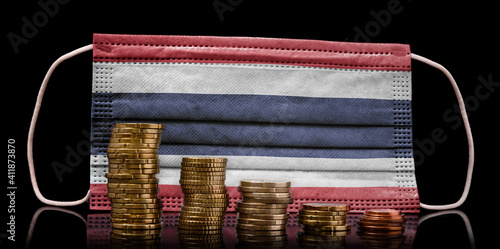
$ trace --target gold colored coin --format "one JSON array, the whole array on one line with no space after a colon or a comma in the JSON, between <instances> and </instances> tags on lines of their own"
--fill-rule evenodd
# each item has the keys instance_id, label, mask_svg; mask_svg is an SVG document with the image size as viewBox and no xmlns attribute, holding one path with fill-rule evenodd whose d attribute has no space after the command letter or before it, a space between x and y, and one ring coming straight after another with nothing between
<instances>
[{"instance_id":1,"label":"gold colored coin","mask_svg":"<svg viewBox=\"0 0 500 249\"><path fill-rule=\"evenodd\" d=\"M112 178L108 178L108 183L125 183L144 184L157 184L159 183L159 179L155 177L156 178L151 178L133 179L128 179Z\"/></svg>"},{"instance_id":2,"label":"gold colored coin","mask_svg":"<svg viewBox=\"0 0 500 249\"><path fill-rule=\"evenodd\" d=\"M227 202L223 203L211 202L213 203L201 202L184 202L184 205L194 207L212 208L226 208L228 207L228 203Z\"/></svg>"},{"instance_id":3,"label":"gold colored coin","mask_svg":"<svg viewBox=\"0 0 500 249\"><path fill-rule=\"evenodd\" d=\"M329 231L311 230L303 230L302 232L298 232L302 234L302 235L315 236L332 236L337 237L346 236L350 234L351 234L351 232L350 230L342 231ZM345 237L344 238L345 240Z\"/></svg>"},{"instance_id":4,"label":"gold colored coin","mask_svg":"<svg viewBox=\"0 0 500 249\"><path fill-rule=\"evenodd\" d=\"M158 184L144 184L126 183L108 183L107 186L109 188L115 188L134 189L144 189L157 188L158 186Z\"/></svg>"},{"instance_id":5,"label":"gold colored coin","mask_svg":"<svg viewBox=\"0 0 500 249\"><path fill-rule=\"evenodd\" d=\"M161 219L162 217L162 213L141 214L120 213L115 213L111 212L111 218L115 218L134 219Z\"/></svg>"},{"instance_id":6,"label":"gold colored coin","mask_svg":"<svg viewBox=\"0 0 500 249\"><path fill-rule=\"evenodd\" d=\"M145 230L123 229L112 228L111 231L111 233L122 235L145 235L157 234L161 233L162 230L160 229L149 229ZM137 223L132 223L135 224ZM118 221L117 223L119 223Z\"/></svg>"},{"instance_id":7,"label":"gold colored coin","mask_svg":"<svg viewBox=\"0 0 500 249\"><path fill-rule=\"evenodd\" d=\"M184 204L193 203L228 203L229 199L225 198L221 199L211 198L213 199L207 198L190 198L184 197Z\"/></svg>"},{"instance_id":8,"label":"gold colored coin","mask_svg":"<svg viewBox=\"0 0 500 249\"><path fill-rule=\"evenodd\" d=\"M183 157L182 160L182 162L190 162L207 163L225 163L227 162L227 158L217 157Z\"/></svg>"},{"instance_id":9,"label":"gold colored coin","mask_svg":"<svg viewBox=\"0 0 500 249\"><path fill-rule=\"evenodd\" d=\"M161 235L159 234L151 234L147 235L131 234L130 233L124 234L119 234L111 233L110 236L111 238L118 239L125 239L142 240L146 240L157 239L161 238Z\"/></svg>"},{"instance_id":10,"label":"gold colored coin","mask_svg":"<svg viewBox=\"0 0 500 249\"><path fill-rule=\"evenodd\" d=\"M237 217L240 218L260 219L273 220L282 220L286 219L286 221L289 217L289 215L288 213L282 214L252 214L242 213L238 213Z\"/></svg>"},{"instance_id":11,"label":"gold colored coin","mask_svg":"<svg viewBox=\"0 0 500 249\"><path fill-rule=\"evenodd\" d=\"M286 193L260 193L248 192L244 192L240 194L244 197L255 198L291 198L292 196L290 192Z\"/></svg>"},{"instance_id":12,"label":"gold colored coin","mask_svg":"<svg viewBox=\"0 0 500 249\"><path fill-rule=\"evenodd\" d=\"M150 148L157 149L159 148L159 144L151 143L147 144L143 143L110 143L109 142L108 147L113 148L141 148L146 149Z\"/></svg>"},{"instance_id":13,"label":"gold colored coin","mask_svg":"<svg viewBox=\"0 0 500 249\"><path fill-rule=\"evenodd\" d=\"M162 132L162 130L161 129L143 128L112 128L111 131L113 133L135 133L150 134L148 133L158 134Z\"/></svg>"},{"instance_id":14,"label":"gold colored coin","mask_svg":"<svg viewBox=\"0 0 500 249\"><path fill-rule=\"evenodd\" d=\"M223 194L184 194L184 198L205 199L228 199L229 197L229 195L225 193Z\"/></svg>"},{"instance_id":15,"label":"gold colored coin","mask_svg":"<svg viewBox=\"0 0 500 249\"><path fill-rule=\"evenodd\" d=\"M162 228L162 224L136 224L118 223L112 223L112 228L123 229L158 229Z\"/></svg>"},{"instance_id":16,"label":"gold colored coin","mask_svg":"<svg viewBox=\"0 0 500 249\"><path fill-rule=\"evenodd\" d=\"M259 236L238 234L237 237L238 241L247 242L257 242L255 243L264 242L275 242L286 241L288 240L286 235L276 236Z\"/></svg>"},{"instance_id":17,"label":"gold colored coin","mask_svg":"<svg viewBox=\"0 0 500 249\"><path fill-rule=\"evenodd\" d=\"M225 172L226 170L226 168L224 167L195 167L185 166L181 166L181 171L185 171L200 172Z\"/></svg>"},{"instance_id":18,"label":"gold colored coin","mask_svg":"<svg viewBox=\"0 0 500 249\"><path fill-rule=\"evenodd\" d=\"M124 214L149 214L160 213L163 212L159 209L135 209L129 208L131 209L119 208L112 208L111 211L111 213Z\"/></svg>"},{"instance_id":19,"label":"gold colored coin","mask_svg":"<svg viewBox=\"0 0 500 249\"><path fill-rule=\"evenodd\" d=\"M286 225L259 225L247 224L237 223L236 226L236 228L240 229L253 230L284 230L286 229Z\"/></svg>"},{"instance_id":20,"label":"gold colored coin","mask_svg":"<svg viewBox=\"0 0 500 249\"><path fill-rule=\"evenodd\" d=\"M179 220L184 219L182 220L199 221L218 221L223 222L225 217L223 216L214 216L210 217L204 216L194 216L180 215L179 218Z\"/></svg>"},{"instance_id":21,"label":"gold colored coin","mask_svg":"<svg viewBox=\"0 0 500 249\"><path fill-rule=\"evenodd\" d=\"M108 186L107 190L109 195L111 193L118 194L122 193L127 194L156 194L159 192L158 188L143 189L131 188L133 189L119 188L109 188Z\"/></svg>"},{"instance_id":22,"label":"gold colored coin","mask_svg":"<svg viewBox=\"0 0 500 249\"><path fill-rule=\"evenodd\" d=\"M332 242L337 243L345 243L346 241L345 235L333 236L325 236L308 234L303 232L298 232L297 235L298 240L303 241L315 242L324 241Z\"/></svg>"},{"instance_id":23,"label":"gold colored coin","mask_svg":"<svg viewBox=\"0 0 500 249\"><path fill-rule=\"evenodd\" d=\"M190 226L222 226L224 222L223 220L209 221L190 220L186 219L179 219L177 224L179 225Z\"/></svg>"},{"instance_id":24,"label":"gold colored coin","mask_svg":"<svg viewBox=\"0 0 500 249\"><path fill-rule=\"evenodd\" d=\"M138 128L157 129L161 129L161 130L165 129L166 126L164 124L148 123L115 123L114 127L117 128Z\"/></svg>"},{"instance_id":25,"label":"gold colored coin","mask_svg":"<svg viewBox=\"0 0 500 249\"><path fill-rule=\"evenodd\" d=\"M220 225L193 225L179 224L177 225L178 229L182 229L197 230L217 230L222 229L222 224Z\"/></svg>"},{"instance_id":26,"label":"gold colored coin","mask_svg":"<svg viewBox=\"0 0 500 249\"><path fill-rule=\"evenodd\" d=\"M130 199L131 198L143 198L145 199L158 198L158 195L156 194L132 194L112 193L108 193L108 197L113 199L114 198Z\"/></svg>"},{"instance_id":27,"label":"gold colored coin","mask_svg":"<svg viewBox=\"0 0 500 249\"><path fill-rule=\"evenodd\" d=\"M271 209L250 208L244 208L238 207L237 206L236 211L240 213L255 214L283 214L287 212L287 208Z\"/></svg>"},{"instance_id":28,"label":"gold colored coin","mask_svg":"<svg viewBox=\"0 0 500 249\"><path fill-rule=\"evenodd\" d=\"M350 230L350 225L342 225L324 226L315 226L305 225L301 225L304 230L321 231L341 231Z\"/></svg>"},{"instance_id":29,"label":"gold colored coin","mask_svg":"<svg viewBox=\"0 0 500 249\"><path fill-rule=\"evenodd\" d=\"M244 218L238 218L237 221L237 223L245 224L262 225L286 225L288 221L287 219L279 220L270 220L262 219Z\"/></svg>"},{"instance_id":30,"label":"gold colored coin","mask_svg":"<svg viewBox=\"0 0 500 249\"><path fill-rule=\"evenodd\" d=\"M158 138L110 138L109 141L109 143L136 143L153 144L160 143L162 139Z\"/></svg>"},{"instance_id":31,"label":"gold colored coin","mask_svg":"<svg viewBox=\"0 0 500 249\"><path fill-rule=\"evenodd\" d=\"M243 197L243 201L245 202L262 203L275 204L286 203L290 204L293 203L294 199L292 198L259 198L247 197Z\"/></svg>"},{"instance_id":32,"label":"gold colored coin","mask_svg":"<svg viewBox=\"0 0 500 249\"><path fill-rule=\"evenodd\" d=\"M181 162L181 166L190 167L195 167L212 168L226 168L226 163L208 163L190 162Z\"/></svg>"},{"instance_id":33,"label":"gold colored coin","mask_svg":"<svg viewBox=\"0 0 500 249\"><path fill-rule=\"evenodd\" d=\"M307 210L326 211L349 211L351 207L347 204L341 203L303 203L302 206L302 210Z\"/></svg>"},{"instance_id":34,"label":"gold colored coin","mask_svg":"<svg viewBox=\"0 0 500 249\"><path fill-rule=\"evenodd\" d=\"M152 169L148 168L144 169L136 169L118 168L119 169L113 168L109 168L109 173L120 173L139 174L156 174L160 172L160 170L158 169Z\"/></svg>"},{"instance_id":35,"label":"gold colored coin","mask_svg":"<svg viewBox=\"0 0 500 249\"><path fill-rule=\"evenodd\" d=\"M226 190L226 186L224 184L220 184L216 185L215 184L209 185L198 185L182 184L181 187L184 190L189 189L193 189L214 190Z\"/></svg>"},{"instance_id":36,"label":"gold colored coin","mask_svg":"<svg viewBox=\"0 0 500 249\"><path fill-rule=\"evenodd\" d=\"M178 228L178 235L211 235L222 234L222 229L206 230L200 230L186 229Z\"/></svg>"},{"instance_id":37,"label":"gold colored coin","mask_svg":"<svg viewBox=\"0 0 500 249\"><path fill-rule=\"evenodd\" d=\"M346 220L331 221L323 220L315 220L299 219L299 223L304 225L311 226L337 226L344 225L346 224Z\"/></svg>"},{"instance_id":38,"label":"gold colored coin","mask_svg":"<svg viewBox=\"0 0 500 249\"><path fill-rule=\"evenodd\" d=\"M346 215L338 215L326 216L308 215L303 215L299 214L298 217L299 221L300 219L305 220L318 220L329 221L333 221L346 220Z\"/></svg>"},{"instance_id":39,"label":"gold colored coin","mask_svg":"<svg viewBox=\"0 0 500 249\"><path fill-rule=\"evenodd\" d=\"M133 154L131 153L140 154L157 154L157 149L143 149L125 148L108 148L107 151L107 153L126 153Z\"/></svg>"},{"instance_id":40,"label":"gold colored coin","mask_svg":"<svg viewBox=\"0 0 500 249\"><path fill-rule=\"evenodd\" d=\"M159 198L143 199L124 199L116 198L112 200L113 203L120 204L118 203L125 204L154 204L159 203L157 204L162 204L162 202Z\"/></svg>"},{"instance_id":41,"label":"gold colored coin","mask_svg":"<svg viewBox=\"0 0 500 249\"><path fill-rule=\"evenodd\" d=\"M226 194L227 192L227 190L225 189L182 189L182 192L185 194Z\"/></svg>"},{"instance_id":42,"label":"gold colored coin","mask_svg":"<svg viewBox=\"0 0 500 249\"><path fill-rule=\"evenodd\" d=\"M246 179L240 181L240 186L258 187L271 188L287 188L291 186L291 182L289 181L270 179Z\"/></svg>"},{"instance_id":43,"label":"gold colored coin","mask_svg":"<svg viewBox=\"0 0 500 249\"><path fill-rule=\"evenodd\" d=\"M239 185L238 190L241 192L263 193L288 193L290 192L290 188L272 188L258 187L240 186Z\"/></svg>"},{"instance_id":44,"label":"gold colored coin","mask_svg":"<svg viewBox=\"0 0 500 249\"><path fill-rule=\"evenodd\" d=\"M151 134L133 133L111 133L110 138L137 138L142 139L140 138L153 139L161 139L161 134Z\"/></svg>"},{"instance_id":45,"label":"gold colored coin","mask_svg":"<svg viewBox=\"0 0 500 249\"><path fill-rule=\"evenodd\" d=\"M397 217L401 216L401 211L392 209L370 209L372 210L367 210L365 211L365 215L372 216L390 216L388 217L397 216Z\"/></svg>"},{"instance_id":46,"label":"gold colored coin","mask_svg":"<svg viewBox=\"0 0 500 249\"><path fill-rule=\"evenodd\" d=\"M345 216L349 213L346 211L325 211L309 210L305 210L301 209L300 211L299 209L299 215L303 215L318 216Z\"/></svg>"},{"instance_id":47,"label":"gold colored coin","mask_svg":"<svg viewBox=\"0 0 500 249\"><path fill-rule=\"evenodd\" d=\"M194 175L190 175L182 174L181 172L180 180L188 180L207 181L225 181L226 177L225 175L219 176L214 176Z\"/></svg>"},{"instance_id":48,"label":"gold colored coin","mask_svg":"<svg viewBox=\"0 0 500 249\"><path fill-rule=\"evenodd\" d=\"M162 220L158 218L152 219L143 219L125 218L110 218L110 221L116 223L120 223L139 224L146 224L161 223L162 221Z\"/></svg>"},{"instance_id":49,"label":"gold colored coin","mask_svg":"<svg viewBox=\"0 0 500 249\"><path fill-rule=\"evenodd\" d=\"M226 211L226 207L198 207L188 206L184 205L181 209L181 211L185 211L202 212L224 212Z\"/></svg>"},{"instance_id":50,"label":"gold colored coin","mask_svg":"<svg viewBox=\"0 0 500 249\"><path fill-rule=\"evenodd\" d=\"M109 158L108 163L113 164L159 164L159 159L110 159Z\"/></svg>"},{"instance_id":51,"label":"gold colored coin","mask_svg":"<svg viewBox=\"0 0 500 249\"><path fill-rule=\"evenodd\" d=\"M241 229L237 229L236 232L237 232L237 236L281 236L286 235L286 230L251 230Z\"/></svg>"},{"instance_id":52,"label":"gold colored coin","mask_svg":"<svg viewBox=\"0 0 500 249\"><path fill-rule=\"evenodd\" d=\"M110 238L111 244L114 245L122 245L131 246L128 248L148 248L152 249L161 246L161 238L155 239L137 240L139 239L122 239Z\"/></svg>"},{"instance_id":53,"label":"gold colored coin","mask_svg":"<svg viewBox=\"0 0 500 249\"><path fill-rule=\"evenodd\" d=\"M222 217L225 215L225 211L198 211L191 211L181 210L180 215L185 216L193 216L212 217Z\"/></svg>"},{"instance_id":54,"label":"gold colored coin","mask_svg":"<svg viewBox=\"0 0 500 249\"><path fill-rule=\"evenodd\" d=\"M239 201L238 203L237 201L237 206L243 208L250 208L269 209L273 209L288 208L288 204L285 203L281 204L273 204L259 203L255 203L245 202Z\"/></svg>"},{"instance_id":55,"label":"gold colored coin","mask_svg":"<svg viewBox=\"0 0 500 249\"><path fill-rule=\"evenodd\" d=\"M157 164L110 164L108 165L110 169L158 169L159 171L159 165Z\"/></svg>"},{"instance_id":56,"label":"gold colored coin","mask_svg":"<svg viewBox=\"0 0 500 249\"><path fill-rule=\"evenodd\" d=\"M181 177L184 176L189 176L206 177L221 176L225 177L226 173L225 171L182 171L181 169Z\"/></svg>"},{"instance_id":57,"label":"gold colored coin","mask_svg":"<svg viewBox=\"0 0 500 249\"><path fill-rule=\"evenodd\" d=\"M147 204L136 204L120 203L116 203L112 202L111 205L112 208L127 209L157 209L162 208L162 204L161 203Z\"/></svg>"},{"instance_id":58,"label":"gold colored coin","mask_svg":"<svg viewBox=\"0 0 500 249\"><path fill-rule=\"evenodd\" d=\"M225 183L225 181L221 180L223 181L207 180L179 180L179 183L182 185L201 185L205 186L210 185L224 185Z\"/></svg>"},{"instance_id":59,"label":"gold colored coin","mask_svg":"<svg viewBox=\"0 0 500 249\"><path fill-rule=\"evenodd\" d=\"M158 158L158 155L156 154L144 154L132 153L128 154L124 153L108 153L107 155L109 159L154 159Z\"/></svg>"},{"instance_id":60,"label":"gold colored coin","mask_svg":"<svg viewBox=\"0 0 500 249\"><path fill-rule=\"evenodd\" d=\"M122 180L126 179L130 180L135 179L157 179L157 178L156 174L141 174L123 173L106 173L105 176L106 178L111 179L118 179Z\"/></svg>"}]
</instances>

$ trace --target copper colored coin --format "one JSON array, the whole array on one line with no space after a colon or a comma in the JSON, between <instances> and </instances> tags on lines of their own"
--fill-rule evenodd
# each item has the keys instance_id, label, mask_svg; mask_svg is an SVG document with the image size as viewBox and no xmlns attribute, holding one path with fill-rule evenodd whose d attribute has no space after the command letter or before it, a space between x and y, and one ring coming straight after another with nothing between
<instances>
[{"instance_id":1,"label":"copper colored coin","mask_svg":"<svg viewBox=\"0 0 500 249\"><path fill-rule=\"evenodd\" d=\"M370 209L372 210L367 210L365 211L365 215L374 216L400 216L401 214L402 213L398 210L390 209Z\"/></svg>"}]
</instances>

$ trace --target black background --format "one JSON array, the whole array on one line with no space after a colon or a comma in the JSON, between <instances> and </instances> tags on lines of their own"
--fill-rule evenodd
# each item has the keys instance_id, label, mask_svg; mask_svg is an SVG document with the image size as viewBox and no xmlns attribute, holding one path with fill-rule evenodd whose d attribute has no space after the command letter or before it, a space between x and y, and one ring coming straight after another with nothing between
<instances>
[{"instance_id":1,"label":"black background","mask_svg":"<svg viewBox=\"0 0 500 249\"><path fill-rule=\"evenodd\" d=\"M286 1L218 0L223 3L237 3L231 11L224 12L222 21L211 1L88 1L66 0L53 15L48 17L25 43L19 45L17 54L8 39L9 33L22 34L23 18L32 19L42 9L36 1L6 1L2 7L3 28L2 39L4 65L3 69L4 103L4 141L10 138L16 139L16 243L1 237L0 247L9 246L23 248L33 213L45 204L38 201L31 187L26 156L26 144L29 125L39 88L46 71L58 57L74 49L92 43L92 33L187 35L244 36L311 39L338 41L356 41L355 26L362 30L376 20L371 11L377 13L387 9L388 0L378 1L324 1ZM373 31L370 42L411 44L412 52L429 58L445 66L454 76L464 97L469 99L469 116L476 148L476 162L469 199L459 208L468 215L474 232L476 249L494 245L498 219L498 160L493 159L499 151L498 140L500 86L487 97L478 100L476 89L480 84L479 78L500 82L498 38L499 23L497 6L492 1L452 2L438 4L434 1L399 0L402 12L392 15L386 26ZM91 53L87 52L63 63L56 71L47 88L37 125L34 146L36 173L41 191L48 199L71 200L83 197L89 188L89 157L84 157L72 171L64 174L61 183L50 166L53 161L64 162L67 147L75 148L79 143L89 141L84 134L90 126L91 74ZM463 126L443 118L443 114L452 109L456 102L451 86L445 76L437 70L418 62L412 61L414 141L428 141L434 129L442 129L448 139L436 144L431 153L417 160L417 180L421 201L430 204L443 204L456 201L462 193L467 168L467 145ZM46 212L39 218L30 247L79 247L86 242L85 225L76 218L64 214ZM470 248L465 228L459 216L444 216L426 221L419 227L414 248ZM7 200L0 205L1 225L7 222ZM91 211L84 205L68 208L86 216ZM7 185L7 170L4 166L2 185ZM7 226L0 225L0 234L5 232ZM422 215L431 212L422 209ZM425 151L416 146L415 150Z\"/></svg>"}]
</instances>

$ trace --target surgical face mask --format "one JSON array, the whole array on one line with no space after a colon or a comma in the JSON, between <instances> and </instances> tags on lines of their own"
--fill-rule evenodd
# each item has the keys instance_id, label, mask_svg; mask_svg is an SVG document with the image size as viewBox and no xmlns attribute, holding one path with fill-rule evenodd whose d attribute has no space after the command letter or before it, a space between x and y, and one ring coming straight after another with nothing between
<instances>
[{"instance_id":1,"label":"surgical face mask","mask_svg":"<svg viewBox=\"0 0 500 249\"><path fill-rule=\"evenodd\" d=\"M464 202L470 186L474 155L471 135L462 99L455 82L447 70L438 64L411 53L409 45L399 44L374 44L285 39L234 37L119 35L95 34L93 44L74 51L62 57L50 69L40 91L42 95L53 69L62 61L79 53L93 49L90 191L86 198L73 202L58 202L45 199L37 188L32 157L32 143L39 103L35 109L28 144L31 175L36 194L43 202L56 205L74 205L90 200L90 209L111 209L106 187L108 166L106 151L112 127L116 122L142 122L165 124L159 151L161 172L157 175L160 180L159 191L164 211L179 211L184 198L179 185L181 158L187 156L215 156L227 158L226 184L230 198L229 211L234 211L235 203L240 197L237 187L241 179L258 178L286 179L292 182L291 192L295 201L289 207L289 211L298 211L302 202L341 202L350 204L352 213L372 208L395 208L407 213L419 213L419 208L440 209L453 208ZM442 70L451 81L460 104L468 138L470 155L468 174L462 198L455 204L436 206L420 204L416 181L413 155L412 126L411 59L416 59Z\"/></svg>"}]
</instances>

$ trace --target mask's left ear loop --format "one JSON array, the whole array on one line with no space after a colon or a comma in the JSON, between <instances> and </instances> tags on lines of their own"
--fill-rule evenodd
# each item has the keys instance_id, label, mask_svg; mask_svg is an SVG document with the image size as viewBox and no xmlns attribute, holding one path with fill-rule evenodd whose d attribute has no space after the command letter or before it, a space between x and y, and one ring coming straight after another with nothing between
<instances>
[{"instance_id":1,"label":"mask's left ear loop","mask_svg":"<svg viewBox=\"0 0 500 249\"><path fill-rule=\"evenodd\" d=\"M62 62L68 59L84 52L92 50L93 45L91 44L75 50L64 55L57 59L51 66L46 74L39 91L28 134L27 149L28 164L29 168L31 183L36 196L42 202L49 205L60 206L73 206L81 204L85 202L89 199L90 193L90 189L87 193L85 197L79 200L73 201L58 201L46 199L41 193L38 186L35 173L33 157L33 143L35 128L39 112L41 107L43 96L49 80L53 72L58 65Z\"/></svg>"},{"instance_id":2,"label":"mask's left ear loop","mask_svg":"<svg viewBox=\"0 0 500 249\"><path fill-rule=\"evenodd\" d=\"M468 144L469 154L468 167L466 179L464 189L461 198L456 202L451 204L443 205L431 205L420 203L420 207L431 210L440 210L453 209L458 207L464 203L468 195L470 189L471 183L472 174L474 165L474 147L473 138L467 114L464 102L461 94L457 84L450 72L446 68L439 64L435 62L421 56L415 54L411 54L411 58L422 62L426 64L436 68L443 72L447 77L452 85L454 91L459 105L460 113L462 117L463 122L466 133Z\"/></svg>"}]
</instances>

